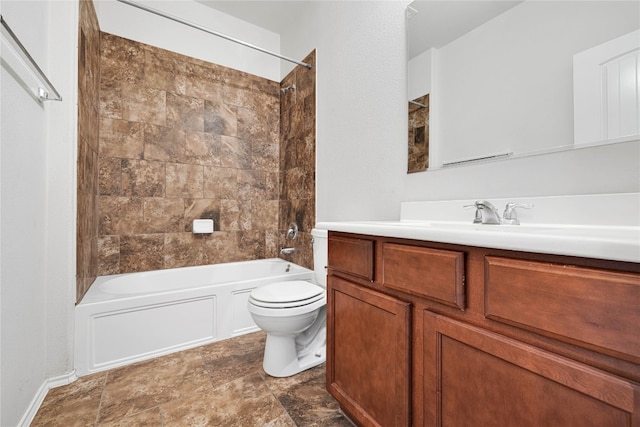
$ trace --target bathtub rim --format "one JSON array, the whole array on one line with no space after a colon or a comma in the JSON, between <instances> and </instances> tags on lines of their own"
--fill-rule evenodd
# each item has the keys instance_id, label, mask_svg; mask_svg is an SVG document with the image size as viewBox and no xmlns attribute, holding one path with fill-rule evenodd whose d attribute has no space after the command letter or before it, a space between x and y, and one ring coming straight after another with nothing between
<instances>
[{"instance_id":1,"label":"bathtub rim","mask_svg":"<svg viewBox=\"0 0 640 427\"><path fill-rule=\"evenodd\" d=\"M263 259L240 261L235 261L226 263L208 264L170 268L136 272L120 273L109 275L98 276L91 285L80 301L75 305L77 307L103 303L107 301L128 299L145 298L151 295L161 295L181 292L186 288L166 289L150 292L144 291L138 292L112 293L103 291L101 288L110 281L125 278L145 277L150 275L161 274L168 271L175 272L186 272L196 270L204 270L221 266L230 267L237 266L248 263L258 263L269 262L275 264L290 265L293 271L287 274L311 274L310 280L315 283L314 272L307 268L286 260L279 258L268 258ZM213 283L203 283L188 287L188 289L195 289L202 288L213 285ZM243 279L239 282L247 282L258 278ZM231 281L219 283L231 283Z\"/></svg>"}]
</instances>

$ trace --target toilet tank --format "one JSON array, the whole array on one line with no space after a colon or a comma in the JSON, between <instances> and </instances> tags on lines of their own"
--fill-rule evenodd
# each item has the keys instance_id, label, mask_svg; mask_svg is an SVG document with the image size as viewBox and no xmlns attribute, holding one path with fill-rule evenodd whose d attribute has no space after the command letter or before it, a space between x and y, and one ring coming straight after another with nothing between
<instances>
[{"instance_id":1,"label":"toilet tank","mask_svg":"<svg viewBox=\"0 0 640 427\"><path fill-rule=\"evenodd\" d=\"M328 230L312 229L311 233L313 240L313 249L314 265L315 283L325 288L326 288L326 269L328 257Z\"/></svg>"}]
</instances>

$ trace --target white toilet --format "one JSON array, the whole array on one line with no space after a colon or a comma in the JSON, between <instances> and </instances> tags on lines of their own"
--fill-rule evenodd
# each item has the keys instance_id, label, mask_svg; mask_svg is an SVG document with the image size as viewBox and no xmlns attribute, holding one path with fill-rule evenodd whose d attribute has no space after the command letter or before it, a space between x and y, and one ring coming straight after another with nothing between
<instances>
[{"instance_id":1,"label":"white toilet","mask_svg":"<svg viewBox=\"0 0 640 427\"><path fill-rule=\"evenodd\" d=\"M274 377L287 377L323 363L326 359L326 276L325 267L327 263L327 230L312 229L315 278L314 283L307 281L288 281L273 283L254 289L249 296L248 308L256 325L267 333L263 365L264 371Z\"/></svg>"}]
</instances>

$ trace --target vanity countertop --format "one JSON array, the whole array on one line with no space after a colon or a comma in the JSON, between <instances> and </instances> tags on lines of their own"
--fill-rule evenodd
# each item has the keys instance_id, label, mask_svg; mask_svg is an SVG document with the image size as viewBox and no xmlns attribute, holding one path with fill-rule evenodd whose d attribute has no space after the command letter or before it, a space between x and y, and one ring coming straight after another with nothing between
<instances>
[{"instance_id":1,"label":"vanity countertop","mask_svg":"<svg viewBox=\"0 0 640 427\"><path fill-rule=\"evenodd\" d=\"M347 221L343 222L319 222L315 227L328 230L388 237L403 238L491 248L603 259L632 262L640 262L640 227L628 226L582 226L538 224L532 225L486 225L458 222L420 221Z\"/></svg>"},{"instance_id":2,"label":"vanity countertop","mask_svg":"<svg viewBox=\"0 0 640 427\"><path fill-rule=\"evenodd\" d=\"M387 237L404 238L481 247L640 263L640 193L622 193L618 194L607 194L496 199L490 199L496 207L502 208L507 203L532 204L533 208L518 210L521 225L509 225L473 224L473 210L466 210L463 206L474 205L474 200L463 200L412 202L401 203L400 219L389 221L349 221L317 222L316 228L328 230Z\"/></svg>"}]
</instances>

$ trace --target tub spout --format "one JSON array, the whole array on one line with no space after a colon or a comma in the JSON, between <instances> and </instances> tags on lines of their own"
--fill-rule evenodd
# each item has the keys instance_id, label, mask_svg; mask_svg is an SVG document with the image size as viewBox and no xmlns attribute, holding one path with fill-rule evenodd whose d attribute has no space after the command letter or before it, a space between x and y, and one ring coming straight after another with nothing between
<instances>
[{"instance_id":1,"label":"tub spout","mask_svg":"<svg viewBox=\"0 0 640 427\"><path fill-rule=\"evenodd\" d=\"M281 255L285 255L292 254L294 251L295 253L295 248L291 247L289 248L282 248L280 249L280 253Z\"/></svg>"}]
</instances>

